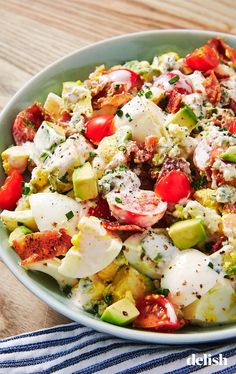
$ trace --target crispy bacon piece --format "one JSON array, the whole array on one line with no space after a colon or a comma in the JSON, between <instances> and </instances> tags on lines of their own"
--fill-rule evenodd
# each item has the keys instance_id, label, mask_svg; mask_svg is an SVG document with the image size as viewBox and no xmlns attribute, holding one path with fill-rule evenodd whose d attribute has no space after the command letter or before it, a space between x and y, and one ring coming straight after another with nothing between
<instances>
[{"instance_id":1,"label":"crispy bacon piece","mask_svg":"<svg viewBox=\"0 0 236 374\"><path fill-rule=\"evenodd\" d=\"M224 211L228 213L231 213L236 214L236 203L227 203L229 204L225 204L224 207Z\"/></svg>"},{"instance_id":2,"label":"crispy bacon piece","mask_svg":"<svg viewBox=\"0 0 236 374\"><path fill-rule=\"evenodd\" d=\"M122 106L126 104L127 102L131 100L133 96L129 93L119 93L121 94L116 94L112 96L102 97L93 102L93 108L95 109L99 109L104 107L107 106L115 108L116 111L117 109L117 108Z\"/></svg>"},{"instance_id":3,"label":"crispy bacon piece","mask_svg":"<svg viewBox=\"0 0 236 374\"><path fill-rule=\"evenodd\" d=\"M71 119L71 114L68 112L64 110L61 114L61 117L59 118L59 122L69 122Z\"/></svg>"},{"instance_id":4,"label":"crispy bacon piece","mask_svg":"<svg viewBox=\"0 0 236 374\"><path fill-rule=\"evenodd\" d=\"M230 62L231 62L233 67L236 67L236 50L223 41L221 38L217 37L218 38L213 38L208 41L208 44L216 50L220 58L223 62L227 64Z\"/></svg>"},{"instance_id":5,"label":"crispy bacon piece","mask_svg":"<svg viewBox=\"0 0 236 374\"><path fill-rule=\"evenodd\" d=\"M211 253L213 253L217 251L221 248L223 243L227 238L223 235L222 236L221 235L213 245L211 249Z\"/></svg>"},{"instance_id":6,"label":"crispy bacon piece","mask_svg":"<svg viewBox=\"0 0 236 374\"><path fill-rule=\"evenodd\" d=\"M213 106L216 106L219 101L220 101L221 95L221 90L219 82L213 70L212 70L210 74L205 80L203 83L203 87L204 86L206 91L206 95L208 99Z\"/></svg>"},{"instance_id":7,"label":"crispy bacon piece","mask_svg":"<svg viewBox=\"0 0 236 374\"><path fill-rule=\"evenodd\" d=\"M137 164L146 162L152 159L156 151L157 145L157 141L158 141L157 137L152 136L148 136L145 140L144 144L140 144L135 141L130 141L127 146L126 152L126 156L128 160L128 161L132 161Z\"/></svg>"},{"instance_id":8,"label":"crispy bacon piece","mask_svg":"<svg viewBox=\"0 0 236 374\"><path fill-rule=\"evenodd\" d=\"M179 170L183 172L190 181L191 179L191 172L189 164L184 158L176 158L174 159L168 156L167 156L163 164L159 174L158 177L158 181L169 173L174 170Z\"/></svg>"},{"instance_id":9,"label":"crispy bacon piece","mask_svg":"<svg viewBox=\"0 0 236 374\"><path fill-rule=\"evenodd\" d=\"M176 90L172 90L169 95L169 97L167 106L167 110L171 113L175 113L180 109L182 101L182 95L178 92Z\"/></svg>"},{"instance_id":10,"label":"crispy bacon piece","mask_svg":"<svg viewBox=\"0 0 236 374\"><path fill-rule=\"evenodd\" d=\"M23 261L20 263L23 265L34 262L47 259L66 254L71 247L71 237L66 233L65 229L60 229L59 232L55 231L45 231L28 234L21 238L13 240L13 248Z\"/></svg>"},{"instance_id":11,"label":"crispy bacon piece","mask_svg":"<svg viewBox=\"0 0 236 374\"><path fill-rule=\"evenodd\" d=\"M19 113L16 118L14 122L12 131L14 140L17 145L20 145L28 141L33 141L33 140L38 129L44 120L48 121L52 121L50 114L43 108L41 104L35 102L34 104Z\"/></svg>"},{"instance_id":12,"label":"crispy bacon piece","mask_svg":"<svg viewBox=\"0 0 236 374\"><path fill-rule=\"evenodd\" d=\"M229 103L230 108L230 110L231 108L236 116L236 101L231 98L230 101L230 105Z\"/></svg>"},{"instance_id":13,"label":"crispy bacon piece","mask_svg":"<svg viewBox=\"0 0 236 374\"><path fill-rule=\"evenodd\" d=\"M103 221L102 223L103 227L107 230L114 231L131 231L142 232L145 230L144 228L134 224L120 224L119 222L115 222Z\"/></svg>"}]
</instances>

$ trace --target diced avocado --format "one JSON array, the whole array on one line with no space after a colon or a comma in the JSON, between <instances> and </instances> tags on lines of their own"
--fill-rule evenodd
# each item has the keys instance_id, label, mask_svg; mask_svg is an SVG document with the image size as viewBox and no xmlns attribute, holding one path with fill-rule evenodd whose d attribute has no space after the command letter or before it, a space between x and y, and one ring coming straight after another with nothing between
<instances>
[{"instance_id":1,"label":"diced avocado","mask_svg":"<svg viewBox=\"0 0 236 374\"><path fill-rule=\"evenodd\" d=\"M134 299L136 300L145 295L153 290L153 284L151 280L147 277L137 271L137 270L130 266L123 266L117 273L112 283L112 287L111 287L114 300L118 300L125 297L127 291L130 291Z\"/></svg>"},{"instance_id":2,"label":"diced avocado","mask_svg":"<svg viewBox=\"0 0 236 374\"><path fill-rule=\"evenodd\" d=\"M191 248L197 244L204 241L206 238L206 233L203 225L201 220L197 218L193 218L195 219L191 219L177 222L170 226L169 231L169 235L173 241L176 247L180 249L186 249Z\"/></svg>"},{"instance_id":3,"label":"diced avocado","mask_svg":"<svg viewBox=\"0 0 236 374\"><path fill-rule=\"evenodd\" d=\"M14 231L13 230L9 236L9 240L8 238L9 244L11 247L13 242L13 241L17 239L21 238L26 235L32 233L32 231L28 228L27 227L22 225L22 226L17 227Z\"/></svg>"},{"instance_id":4,"label":"diced avocado","mask_svg":"<svg viewBox=\"0 0 236 374\"><path fill-rule=\"evenodd\" d=\"M225 153L221 154L220 157L222 159L226 161L233 162L231 163L236 163L236 146L230 146Z\"/></svg>"},{"instance_id":5,"label":"diced avocado","mask_svg":"<svg viewBox=\"0 0 236 374\"><path fill-rule=\"evenodd\" d=\"M198 120L198 119L194 113L189 106L188 107L187 105L182 108L171 118L169 122L172 123L178 124L178 125L187 127L188 128L190 132L194 129Z\"/></svg>"},{"instance_id":6,"label":"diced avocado","mask_svg":"<svg viewBox=\"0 0 236 374\"><path fill-rule=\"evenodd\" d=\"M37 231L37 226L31 210L27 209L29 210L19 211L11 211L5 210L0 214L0 218L9 231L11 231L15 230L18 226L23 225L27 226L29 228L33 231Z\"/></svg>"},{"instance_id":7,"label":"diced avocado","mask_svg":"<svg viewBox=\"0 0 236 374\"><path fill-rule=\"evenodd\" d=\"M82 200L92 199L96 197L97 197L98 193L96 177L96 175L93 168L92 167L88 161L84 165L75 169L72 176L73 186L74 193L76 197L81 199Z\"/></svg>"},{"instance_id":8,"label":"diced avocado","mask_svg":"<svg viewBox=\"0 0 236 374\"><path fill-rule=\"evenodd\" d=\"M121 326L124 326L129 324L133 322L138 315L140 314L138 310L135 306L129 299L124 298L107 307L103 313L101 317L101 320L114 324Z\"/></svg>"}]
</instances>

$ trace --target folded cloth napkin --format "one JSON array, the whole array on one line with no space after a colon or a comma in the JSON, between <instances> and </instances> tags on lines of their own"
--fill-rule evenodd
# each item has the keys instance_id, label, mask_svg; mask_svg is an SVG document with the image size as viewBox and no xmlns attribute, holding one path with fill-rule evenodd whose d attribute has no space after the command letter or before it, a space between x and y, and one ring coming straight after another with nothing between
<instances>
[{"instance_id":1,"label":"folded cloth napkin","mask_svg":"<svg viewBox=\"0 0 236 374\"><path fill-rule=\"evenodd\" d=\"M235 357L236 351L236 343L215 345L179 346L152 344L147 344L140 342L124 340L92 330L77 323L69 324L12 337L0 341L0 373L8 374L15 373L25 374L48 373L77 373L81 374L100 373L110 374L115 373L152 373L159 374L166 373L185 374L197 371L201 373L236 373ZM204 363L195 362L197 356L203 359L204 353L209 365L204 367ZM218 365L210 365L214 358L218 359ZM224 359L224 364L219 360L220 354Z\"/></svg>"}]
</instances>

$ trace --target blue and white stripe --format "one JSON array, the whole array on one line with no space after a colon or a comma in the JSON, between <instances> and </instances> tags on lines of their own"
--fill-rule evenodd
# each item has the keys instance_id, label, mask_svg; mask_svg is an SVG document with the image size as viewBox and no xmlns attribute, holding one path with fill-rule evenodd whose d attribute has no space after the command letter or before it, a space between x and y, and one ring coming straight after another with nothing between
<instances>
[{"instance_id":1,"label":"blue and white stripe","mask_svg":"<svg viewBox=\"0 0 236 374\"><path fill-rule=\"evenodd\" d=\"M55 373L68 374L72 373L87 374L97 373L106 374L125 374L148 373L162 374L163 373L186 374L195 372L204 373L219 373L230 374L236 373L236 366L235 362L236 350L236 344L222 345L181 346L159 345L146 344L138 342L127 341L101 333L95 331L76 323L65 325L20 335L0 341L0 373L7 373L32 374L41 373L48 374ZM194 353L197 354L210 353L212 357L217 357L220 353L227 358L228 363L227 366L213 366L209 367L195 366L188 366L186 359Z\"/></svg>"}]
</instances>

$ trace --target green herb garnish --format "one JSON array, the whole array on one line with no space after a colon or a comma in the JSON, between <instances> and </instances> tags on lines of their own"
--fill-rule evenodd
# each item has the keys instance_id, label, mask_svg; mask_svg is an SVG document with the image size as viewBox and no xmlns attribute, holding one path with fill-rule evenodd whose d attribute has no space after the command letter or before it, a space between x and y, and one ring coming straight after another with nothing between
<instances>
[{"instance_id":1,"label":"green herb garnish","mask_svg":"<svg viewBox=\"0 0 236 374\"><path fill-rule=\"evenodd\" d=\"M209 262L208 264L208 268L209 266L212 270L214 267L214 266L212 262Z\"/></svg>"},{"instance_id":2,"label":"green herb garnish","mask_svg":"<svg viewBox=\"0 0 236 374\"><path fill-rule=\"evenodd\" d=\"M113 301L113 295L112 294L108 294L104 296L104 300L106 303L107 304L111 304Z\"/></svg>"},{"instance_id":3,"label":"green herb garnish","mask_svg":"<svg viewBox=\"0 0 236 374\"><path fill-rule=\"evenodd\" d=\"M144 95L144 90L142 89L140 89L137 94L139 96L140 96Z\"/></svg>"},{"instance_id":4,"label":"green herb garnish","mask_svg":"<svg viewBox=\"0 0 236 374\"><path fill-rule=\"evenodd\" d=\"M74 213L71 211L70 211L65 214L68 220L72 219L74 217Z\"/></svg>"},{"instance_id":5,"label":"green herb garnish","mask_svg":"<svg viewBox=\"0 0 236 374\"><path fill-rule=\"evenodd\" d=\"M58 179L63 183L68 183L68 178L67 180L68 174L68 173L67 171L64 175L59 178Z\"/></svg>"},{"instance_id":6,"label":"green herb garnish","mask_svg":"<svg viewBox=\"0 0 236 374\"><path fill-rule=\"evenodd\" d=\"M132 120L132 118L129 113L126 113L125 115L127 119L128 117L129 122L133 121Z\"/></svg>"},{"instance_id":7,"label":"green herb garnish","mask_svg":"<svg viewBox=\"0 0 236 374\"><path fill-rule=\"evenodd\" d=\"M24 182L22 182L22 188L23 186L22 191L22 195L28 195L30 192L30 188L24 184L26 183Z\"/></svg>"},{"instance_id":8,"label":"green herb garnish","mask_svg":"<svg viewBox=\"0 0 236 374\"><path fill-rule=\"evenodd\" d=\"M123 112L119 107L116 112L116 115L121 118L123 116Z\"/></svg>"},{"instance_id":9,"label":"green herb garnish","mask_svg":"<svg viewBox=\"0 0 236 374\"><path fill-rule=\"evenodd\" d=\"M180 78L178 75L173 76L168 82L170 82L168 83L172 85L173 84L177 82Z\"/></svg>"},{"instance_id":10,"label":"green herb garnish","mask_svg":"<svg viewBox=\"0 0 236 374\"><path fill-rule=\"evenodd\" d=\"M122 203L122 201L119 197L115 197L115 202L118 203Z\"/></svg>"},{"instance_id":11,"label":"green herb garnish","mask_svg":"<svg viewBox=\"0 0 236 374\"><path fill-rule=\"evenodd\" d=\"M201 176L197 179L192 182L192 186L195 190L199 190L200 189L205 185L206 185L207 181L207 179L206 175L203 175Z\"/></svg>"},{"instance_id":12,"label":"green herb garnish","mask_svg":"<svg viewBox=\"0 0 236 374\"><path fill-rule=\"evenodd\" d=\"M165 288L163 288L159 287L161 288L156 288L155 291L157 294L160 294L166 297L167 297L170 292L170 290Z\"/></svg>"},{"instance_id":13,"label":"green herb garnish","mask_svg":"<svg viewBox=\"0 0 236 374\"><path fill-rule=\"evenodd\" d=\"M97 154L95 152L91 151L89 153L90 158L92 158L96 157Z\"/></svg>"},{"instance_id":14,"label":"green herb garnish","mask_svg":"<svg viewBox=\"0 0 236 374\"><path fill-rule=\"evenodd\" d=\"M145 94L146 99L147 98L150 98L152 95L152 91L147 91Z\"/></svg>"}]
</instances>

